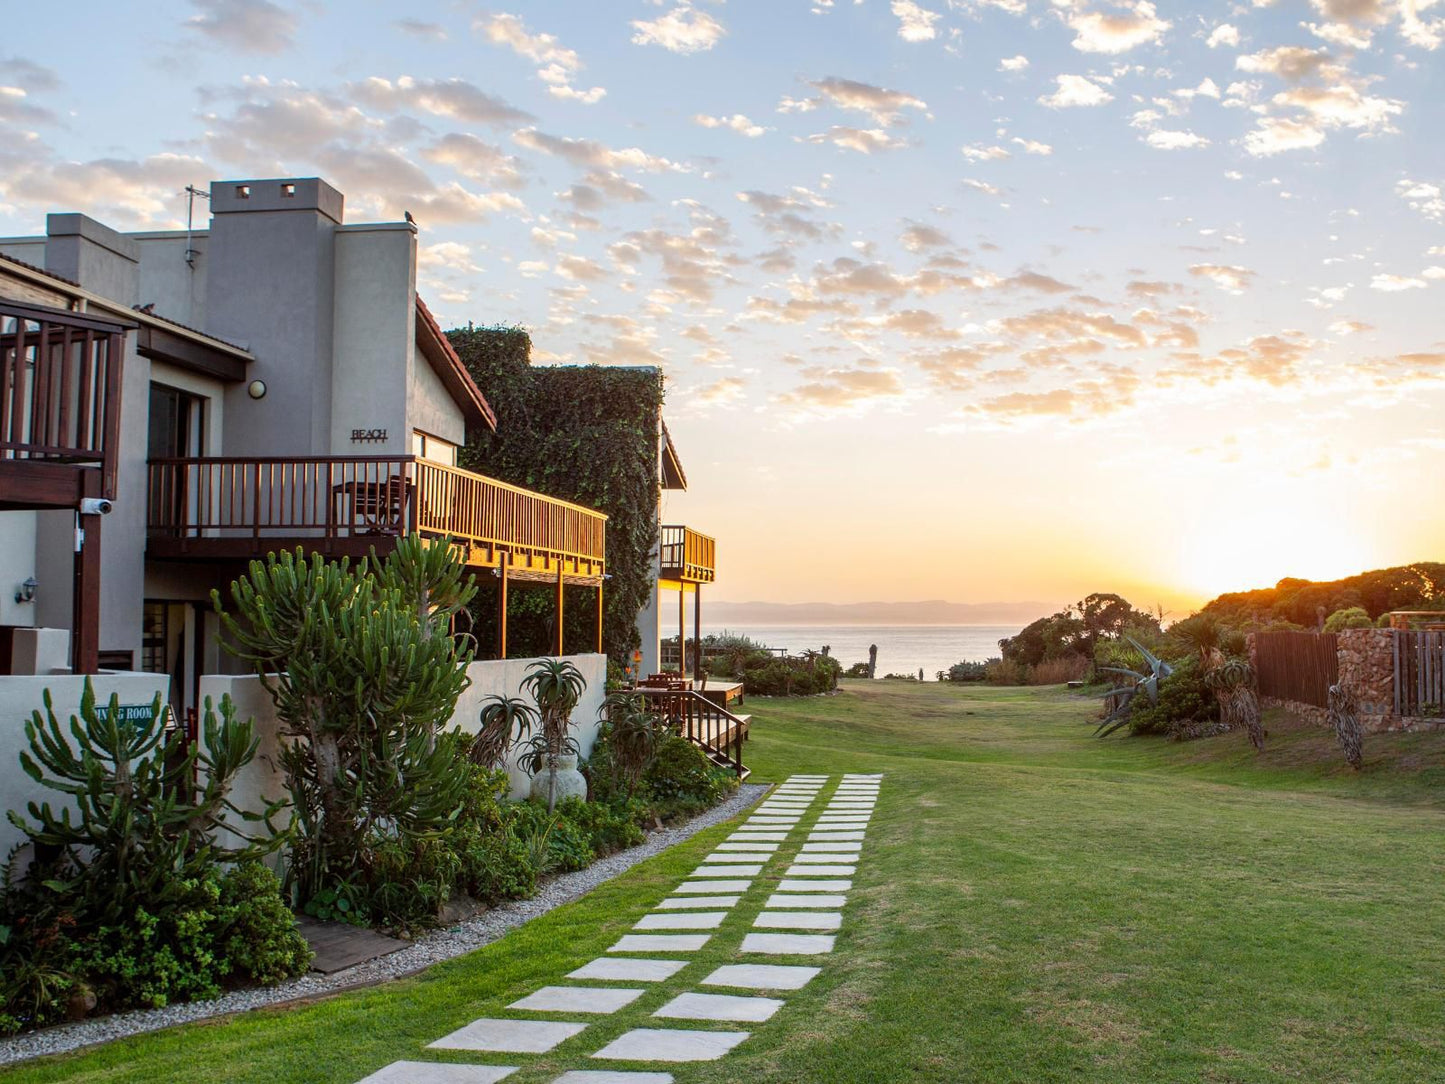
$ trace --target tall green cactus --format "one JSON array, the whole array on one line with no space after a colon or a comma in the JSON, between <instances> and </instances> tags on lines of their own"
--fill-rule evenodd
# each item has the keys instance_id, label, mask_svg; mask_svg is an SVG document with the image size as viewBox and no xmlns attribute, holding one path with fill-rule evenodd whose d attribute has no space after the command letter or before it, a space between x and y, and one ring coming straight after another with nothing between
<instances>
[{"instance_id":1,"label":"tall green cactus","mask_svg":"<svg viewBox=\"0 0 1445 1084\"><path fill-rule=\"evenodd\" d=\"M207 699L199 739L183 748L166 733L159 695L153 702L149 719L121 721L118 695L112 694L107 710L98 710L92 685L85 680L79 716L70 717L68 738L55 714L50 690L44 692L45 717L37 710L24 727L30 751L19 754L23 770L44 787L68 796L57 814L49 802L28 802L29 821L11 810L8 818L37 844L55 854L48 886L92 913L80 916L106 925L125 922L134 899L164 899L187 870L207 868L215 862L258 858L282 845L287 834L274 832L270 821L284 803L270 803L262 813L240 810L229 798L237 774L253 759L259 744L251 721L239 722L229 697L222 698L218 713ZM222 829L234 834L242 845L228 848L216 840ZM263 823L266 830L253 835L244 826Z\"/></svg>"},{"instance_id":2,"label":"tall green cactus","mask_svg":"<svg viewBox=\"0 0 1445 1084\"><path fill-rule=\"evenodd\" d=\"M466 671L473 649L450 634L451 619L475 592L451 546L425 542L412 535L383 561L374 554L356 565L287 551L250 564L249 574L232 584L235 615L224 612L218 593L212 593L233 653L253 664L274 702L285 736L294 739L280 755L301 826L290 872L301 896L307 899L328 884L368 876L375 847L399 835L422 835L444 829L457 807L467 770L453 755L437 751L436 737L468 683Z\"/></svg>"}]
</instances>

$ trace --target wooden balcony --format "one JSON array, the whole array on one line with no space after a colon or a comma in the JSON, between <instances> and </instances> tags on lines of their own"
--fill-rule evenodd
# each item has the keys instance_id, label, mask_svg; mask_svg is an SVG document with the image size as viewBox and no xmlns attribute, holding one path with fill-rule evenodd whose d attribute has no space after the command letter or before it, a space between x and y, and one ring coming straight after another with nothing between
<instances>
[{"instance_id":1,"label":"wooden balcony","mask_svg":"<svg viewBox=\"0 0 1445 1084\"><path fill-rule=\"evenodd\" d=\"M506 567L509 578L600 586L605 572L605 514L463 470L411 456L338 456L273 458L239 457L152 459L148 504L148 555L160 558L202 560L246 559L297 545L333 556L364 556L373 547L383 553L410 532L465 546L468 565L484 568Z\"/></svg>"},{"instance_id":2,"label":"wooden balcony","mask_svg":"<svg viewBox=\"0 0 1445 1084\"><path fill-rule=\"evenodd\" d=\"M43 306L0 299L0 508L73 507L81 496L115 497L121 381L125 334L136 325ZM99 472L98 484L82 476L91 471ZM81 492L89 485L98 492Z\"/></svg>"},{"instance_id":3,"label":"wooden balcony","mask_svg":"<svg viewBox=\"0 0 1445 1084\"><path fill-rule=\"evenodd\" d=\"M666 583L705 584L714 582L716 577L716 540L687 527L678 525L665 525L661 527L660 579Z\"/></svg>"}]
</instances>

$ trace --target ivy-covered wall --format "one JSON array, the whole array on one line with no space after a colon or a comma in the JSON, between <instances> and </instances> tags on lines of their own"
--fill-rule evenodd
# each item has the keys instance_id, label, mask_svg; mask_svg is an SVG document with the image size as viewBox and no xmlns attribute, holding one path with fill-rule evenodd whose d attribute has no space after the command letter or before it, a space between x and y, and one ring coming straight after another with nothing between
<instances>
[{"instance_id":1,"label":"ivy-covered wall","mask_svg":"<svg viewBox=\"0 0 1445 1084\"><path fill-rule=\"evenodd\" d=\"M497 431L470 431L459 461L462 467L607 513L607 566L610 577L604 588L604 647L610 658L624 665L640 642L635 622L654 588L651 556L658 538L658 434L663 398L663 380L659 370L594 366L532 367L530 335L522 328L477 327L448 331L447 336L498 416ZM554 588L511 581L509 593L508 654L514 656L550 654L554 649ZM568 589L565 601L565 639L568 650L590 649L596 629L595 590ZM480 656L496 653L496 584L485 576L473 608Z\"/></svg>"}]
</instances>

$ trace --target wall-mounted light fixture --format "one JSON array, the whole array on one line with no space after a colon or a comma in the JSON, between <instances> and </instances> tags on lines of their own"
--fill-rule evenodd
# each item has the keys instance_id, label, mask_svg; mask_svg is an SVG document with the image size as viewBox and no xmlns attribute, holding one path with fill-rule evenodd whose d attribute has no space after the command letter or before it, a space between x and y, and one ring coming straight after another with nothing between
<instances>
[{"instance_id":1,"label":"wall-mounted light fixture","mask_svg":"<svg viewBox=\"0 0 1445 1084\"><path fill-rule=\"evenodd\" d=\"M35 577L28 577L19 587L15 595L16 604L25 604L34 603L39 585Z\"/></svg>"},{"instance_id":2,"label":"wall-mounted light fixture","mask_svg":"<svg viewBox=\"0 0 1445 1084\"><path fill-rule=\"evenodd\" d=\"M254 400L261 400L267 393L267 384L263 381L258 379L250 382L247 388L248 395Z\"/></svg>"}]
</instances>

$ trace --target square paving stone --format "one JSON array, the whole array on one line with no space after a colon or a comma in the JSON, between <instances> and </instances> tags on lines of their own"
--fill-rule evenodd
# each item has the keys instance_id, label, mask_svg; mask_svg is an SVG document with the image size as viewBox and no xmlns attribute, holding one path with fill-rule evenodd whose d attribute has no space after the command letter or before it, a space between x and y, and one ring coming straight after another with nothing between
<instances>
[{"instance_id":1,"label":"square paving stone","mask_svg":"<svg viewBox=\"0 0 1445 1084\"><path fill-rule=\"evenodd\" d=\"M654 1017L699 1020L741 1022L762 1022L768 1020L785 1002L775 998L695 993L682 993L653 1013Z\"/></svg>"},{"instance_id":2,"label":"square paving stone","mask_svg":"<svg viewBox=\"0 0 1445 1084\"><path fill-rule=\"evenodd\" d=\"M845 879L808 879L804 880L784 878L778 884L778 890L784 892L846 892L851 890L853 881Z\"/></svg>"},{"instance_id":3,"label":"square paving stone","mask_svg":"<svg viewBox=\"0 0 1445 1084\"><path fill-rule=\"evenodd\" d=\"M704 1031L672 1029L634 1029L625 1033L594 1054L593 1058L618 1060L680 1062L711 1061L722 1057L750 1036L748 1032L730 1031Z\"/></svg>"},{"instance_id":4,"label":"square paving stone","mask_svg":"<svg viewBox=\"0 0 1445 1084\"><path fill-rule=\"evenodd\" d=\"M741 899L741 895L700 895L696 896L669 897L660 902L655 910L682 910L704 908L730 908L736 905Z\"/></svg>"},{"instance_id":5,"label":"square paving stone","mask_svg":"<svg viewBox=\"0 0 1445 1084\"><path fill-rule=\"evenodd\" d=\"M717 866L756 864L766 862L771 855L756 853L715 852L706 856L701 860L706 864Z\"/></svg>"},{"instance_id":6,"label":"square paving stone","mask_svg":"<svg viewBox=\"0 0 1445 1084\"><path fill-rule=\"evenodd\" d=\"M699 867L690 874L688 878L714 878L721 875L730 876L756 876L761 872L762 864L739 865L712 864Z\"/></svg>"},{"instance_id":7,"label":"square paving stone","mask_svg":"<svg viewBox=\"0 0 1445 1084\"><path fill-rule=\"evenodd\" d=\"M716 850L727 852L748 851L755 852L770 853L777 850L776 842L756 841L730 841L719 844Z\"/></svg>"},{"instance_id":8,"label":"square paving stone","mask_svg":"<svg viewBox=\"0 0 1445 1084\"><path fill-rule=\"evenodd\" d=\"M744 879L730 879L726 880L696 880L684 882L673 889L674 893L680 895L701 895L726 892L745 892L749 887L752 881ZM730 875L738 871L734 868L727 870ZM709 873L717 873L716 869Z\"/></svg>"},{"instance_id":9,"label":"square paving stone","mask_svg":"<svg viewBox=\"0 0 1445 1084\"><path fill-rule=\"evenodd\" d=\"M791 877L852 877L856 872L856 865L829 864L825 865L821 864L813 865L803 864L791 866L788 870L786 876Z\"/></svg>"},{"instance_id":10,"label":"square paving stone","mask_svg":"<svg viewBox=\"0 0 1445 1084\"><path fill-rule=\"evenodd\" d=\"M674 1084L674 1077L669 1073L641 1072L571 1070L556 1078L551 1084Z\"/></svg>"},{"instance_id":11,"label":"square paving stone","mask_svg":"<svg viewBox=\"0 0 1445 1084\"><path fill-rule=\"evenodd\" d=\"M550 1012L604 1014L610 1014L631 1003L645 992L641 989L547 986L507 1006L512 1009Z\"/></svg>"},{"instance_id":12,"label":"square paving stone","mask_svg":"<svg viewBox=\"0 0 1445 1084\"><path fill-rule=\"evenodd\" d=\"M762 842L770 841L779 842L787 839L788 833L768 830L740 829L728 837L728 841L735 842L757 841Z\"/></svg>"},{"instance_id":13,"label":"square paving stone","mask_svg":"<svg viewBox=\"0 0 1445 1084\"><path fill-rule=\"evenodd\" d=\"M516 1072L519 1067L511 1066L491 1066L433 1062L397 1061L363 1079L357 1084L493 1084Z\"/></svg>"},{"instance_id":14,"label":"square paving stone","mask_svg":"<svg viewBox=\"0 0 1445 1084\"><path fill-rule=\"evenodd\" d=\"M644 915L632 928L640 931L657 930L697 930L718 928L726 915L724 911L689 912Z\"/></svg>"},{"instance_id":15,"label":"square paving stone","mask_svg":"<svg viewBox=\"0 0 1445 1084\"><path fill-rule=\"evenodd\" d=\"M447 1061L394 1061L383 1070L378 1070L356 1084L491 1084L495 1081L504 1080L518 1070L516 1065L460 1065Z\"/></svg>"},{"instance_id":16,"label":"square paving stone","mask_svg":"<svg viewBox=\"0 0 1445 1084\"><path fill-rule=\"evenodd\" d=\"M781 965L726 965L719 967L701 981L702 985L755 989L789 990L801 989L822 970L816 967Z\"/></svg>"},{"instance_id":17,"label":"square paving stone","mask_svg":"<svg viewBox=\"0 0 1445 1084\"><path fill-rule=\"evenodd\" d=\"M584 980L657 982L666 980L688 965L685 961L627 958L604 958L595 959L568 974L567 978Z\"/></svg>"},{"instance_id":18,"label":"square paving stone","mask_svg":"<svg viewBox=\"0 0 1445 1084\"><path fill-rule=\"evenodd\" d=\"M841 909L845 904L846 897L841 894L829 894L783 893L779 892L771 895L764 906L769 909Z\"/></svg>"},{"instance_id":19,"label":"square paving stone","mask_svg":"<svg viewBox=\"0 0 1445 1084\"><path fill-rule=\"evenodd\" d=\"M693 952L702 948L709 939L710 935L685 934L629 934L621 937L618 942L608 949L609 952Z\"/></svg>"},{"instance_id":20,"label":"square paving stone","mask_svg":"<svg viewBox=\"0 0 1445 1084\"><path fill-rule=\"evenodd\" d=\"M837 930L841 924L841 914L837 912L762 911L754 921L754 927L768 929L833 930Z\"/></svg>"},{"instance_id":21,"label":"square paving stone","mask_svg":"<svg viewBox=\"0 0 1445 1084\"><path fill-rule=\"evenodd\" d=\"M836 854L857 854L861 852L862 846L860 842L805 842L802 847L802 853L807 854L819 854L823 853Z\"/></svg>"},{"instance_id":22,"label":"square paving stone","mask_svg":"<svg viewBox=\"0 0 1445 1084\"><path fill-rule=\"evenodd\" d=\"M586 1023L481 1018L428 1045L431 1049L541 1053L549 1050L587 1027Z\"/></svg>"},{"instance_id":23,"label":"square paving stone","mask_svg":"<svg viewBox=\"0 0 1445 1084\"><path fill-rule=\"evenodd\" d=\"M865 837L865 833L859 830L841 831L826 831L814 830L807 838L808 842L829 842L862 841Z\"/></svg>"},{"instance_id":24,"label":"square paving stone","mask_svg":"<svg viewBox=\"0 0 1445 1084\"><path fill-rule=\"evenodd\" d=\"M744 936L740 952L774 955L818 955L832 952L835 939L834 935L818 934L785 934L751 933Z\"/></svg>"}]
</instances>

